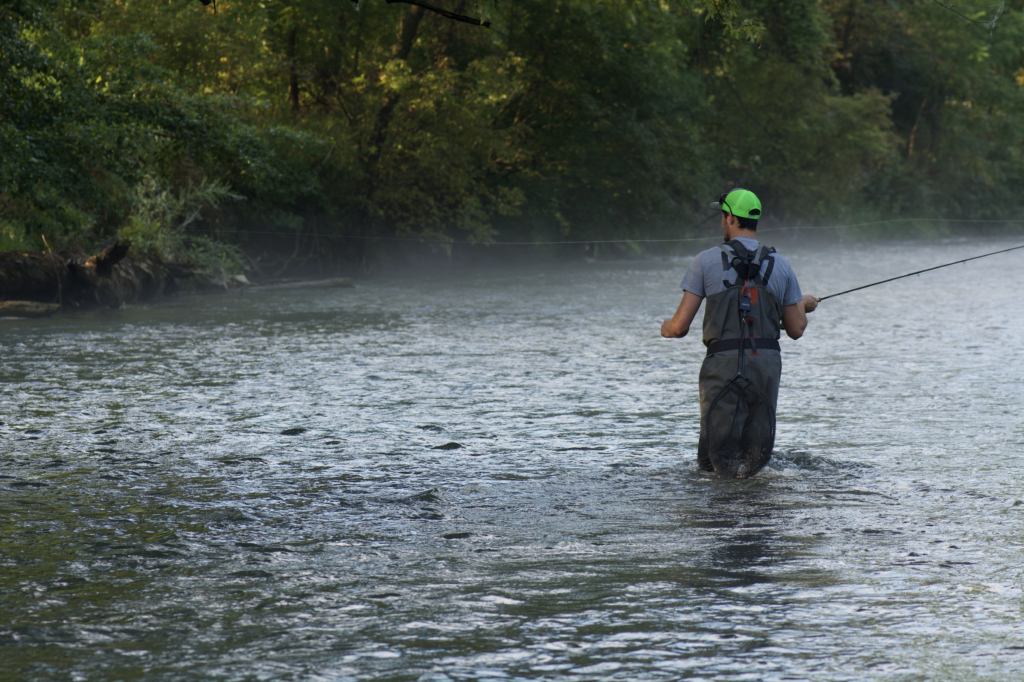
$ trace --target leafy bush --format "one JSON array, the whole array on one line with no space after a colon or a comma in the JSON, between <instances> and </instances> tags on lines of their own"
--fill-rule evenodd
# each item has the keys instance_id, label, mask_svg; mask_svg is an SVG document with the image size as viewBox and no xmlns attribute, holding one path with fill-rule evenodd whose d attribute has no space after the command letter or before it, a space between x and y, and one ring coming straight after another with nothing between
<instances>
[{"instance_id":1,"label":"leafy bush","mask_svg":"<svg viewBox=\"0 0 1024 682\"><path fill-rule=\"evenodd\" d=\"M215 209L226 202L242 200L241 196L232 192L226 183L203 179L197 184L187 183L185 187L176 192L152 175L148 175L136 186L131 213L118 235L132 243L136 251L159 261L190 264L201 269L221 281L242 272L245 260L239 248L192 232L202 219L202 210Z\"/></svg>"}]
</instances>

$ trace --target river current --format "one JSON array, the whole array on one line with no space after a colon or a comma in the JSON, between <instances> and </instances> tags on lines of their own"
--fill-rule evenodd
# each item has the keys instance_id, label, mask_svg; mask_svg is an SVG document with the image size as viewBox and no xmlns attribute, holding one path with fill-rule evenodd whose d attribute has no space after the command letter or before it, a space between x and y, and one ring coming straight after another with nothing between
<instances>
[{"instance_id":1,"label":"river current","mask_svg":"<svg viewBox=\"0 0 1024 682\"><path fill-rule=\"evenodd\" d=\"M351 289L266 291L175 297L150 305L0 323L0 674L3 680L929 680L1024 680L1024 457L1024 320L1018 250L824 301L800 341L784 340L776 454L764 472L747 481L722 481L697 470L699 318L685 340L660 339L659 324L675 310L688 259L499 267L372 278ZM805 293L824 294L1015 244L992 239L786 249Z\"/></svg>"}]
</instances>

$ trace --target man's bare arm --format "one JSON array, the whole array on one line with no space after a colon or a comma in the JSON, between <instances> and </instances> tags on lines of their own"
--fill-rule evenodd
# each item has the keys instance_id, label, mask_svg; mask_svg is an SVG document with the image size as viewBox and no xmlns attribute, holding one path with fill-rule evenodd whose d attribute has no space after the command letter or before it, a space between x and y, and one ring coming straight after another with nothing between
<instances>
[{"instance_id":1,"label":"man's bare arm","mask_svg":"<svg viewBox=\"0 0 1024 682\"><path fill-rule=\"evenodd\" d=\"M678 309L670 320L665 320L661 327L661 336L668 338L680 338L685 336L704 298L685 290L684 295Z\"/></svg>"},{"instance_id":2,"label":"man's bare arm","mask_svg":"<svg viewBox=\"0 0 1024 682\"><path fill-rule=\"evenodd\" d=\"M804 298L796 303L784 306L782 316L782 322L788 336L792 339L799 339L803 334L807 325L807 320L806 313L811 312L816 308L820 299L810 295L805 295Z\"/></svg>"}]
</instances>

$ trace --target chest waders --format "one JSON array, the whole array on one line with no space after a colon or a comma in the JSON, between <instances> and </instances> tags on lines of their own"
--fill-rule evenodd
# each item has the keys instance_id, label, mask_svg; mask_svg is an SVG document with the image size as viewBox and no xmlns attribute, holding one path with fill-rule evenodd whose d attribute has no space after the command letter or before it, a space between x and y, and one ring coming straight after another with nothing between
<instances>
[{"instance_id":1,"label":"chest waders","mask_svg":"<svg viewBox=\"0 0 1024 682\"><path fill-rule=\"evenodd\" d=\"M753 475L769 461L774 446L776 419L775 410L781 362L779 352L779 322L783 308L767 287L774 263L773 250L763 246L750 252L736 239L722 246L723 275L727 277L731 269L736 272L735 282L724 279L725 291L708 296L704 320L704 341L709 352L701 371L702 409L705 405L705 387L711 390L710 403L702 415L698 460L704 468L712 467L720 478L745 478ZM735 364L724 353L737 350Z\"/></svg>"}]
</instances>

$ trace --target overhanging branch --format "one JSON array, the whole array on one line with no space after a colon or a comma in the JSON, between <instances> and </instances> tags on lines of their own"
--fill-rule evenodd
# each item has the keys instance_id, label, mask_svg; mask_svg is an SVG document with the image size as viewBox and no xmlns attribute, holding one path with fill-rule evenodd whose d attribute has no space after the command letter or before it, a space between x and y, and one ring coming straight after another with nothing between
<instances>
[{"instance_id":1,"label":"overhanging branch","mask_svg":"<svg viewBox=\"0 0 1024 682\"><path fill-rule=\"evenodd\" d=\"M963 19L973 23L984 25L993 28L995 24L999 19L1005 7L1005 2L1001 2L999 6L996 9L995 14L991 20L987 21L980 21L969 17L963 14L956 9L957 5L947 5L937 0L932 1L946 9L952 12Z\"/></svg>"},{"instance_id":2,"label":"overhanging branch","mask_svg":"<svg viewBox=\"0 0 1024 682\"><path fill-rule=\"evenodd\" d=\"M386 0L387 4L403 3L418 6L452 20L486 28L491 28L491 22L468 16L452 12L419 0ZM212 1L214 5L214 10L216 13L216 0L199 0L205 6L209 5ZM351 0L354 5L358 5L360 0Z\"/></svg>"},{"instance_id":3,"label":"overhanging branch","mask_svg":"<svg viewBox=\"0 0 1024 682\"><path fill-rule=\"evenodd\" d=\"M401 3L414 5L436 13L449 19L487 28L491 27L491 22L451 12L419 0L385 0L389 4ZM359 0L352 0L357 4Z\"/></svg>"}]
</instances>

